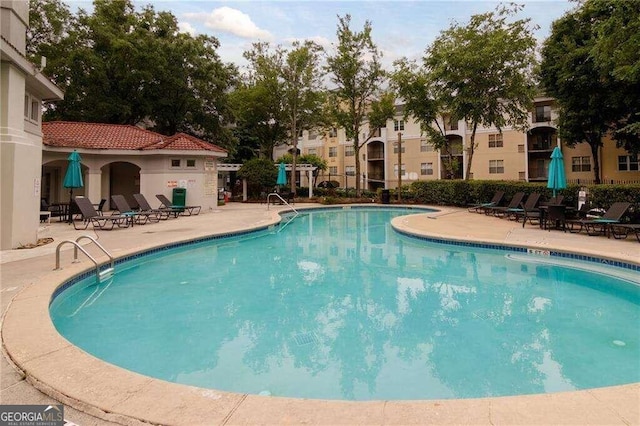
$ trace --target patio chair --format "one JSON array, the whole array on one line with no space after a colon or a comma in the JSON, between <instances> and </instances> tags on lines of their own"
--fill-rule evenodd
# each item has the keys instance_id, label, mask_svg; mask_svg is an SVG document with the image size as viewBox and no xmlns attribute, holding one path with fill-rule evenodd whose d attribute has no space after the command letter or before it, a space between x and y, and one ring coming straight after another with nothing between
<instances>
[{"instance_id":1,"label":"patio chair","mask_svg":"<svg viewBox=\"0 0 640 426\"><path fill-rule=\"evenodd\" d=\"M520 217L525 215L524 214L525 209L530 212L536 210L538 206L541 194L537 193L532 193L527 197L527 201L522 205L516 208L510 208L505 211L504 215L511 220L512 218L518 222Z\"/></svg>"},{"instance_id":2,"label":"patio chair","mask_svg":"<svg viewBox=\"0 0 640 426\"><path fill-rule=\"evenodd\" d=\"M485 209L485 214L488 215L500 216L505 214L508 209L517 209L521 205L525 195L524 192L516 192L513 196L507 206L499 206L489 207Z\"/></svg>"},{"instance_id":3,"label":"patio chair","mask_svg":"<svg viewBox=\"0 0 640 426\"><path fill-rule=\"evenodd\" d=\"M629 234L634 233L639 243L640 241L640 224L622 224L616 223L610 225L611 229L611 234L617 239L626 239Z\"/></svg>"},{"instance_id":4,"label":"patio chair","mask_svg":"<svg viewBox=\"0 0 640 426\"><path fill-rule=\"evenodd\" d=\"M556 196L551 198L547 201L542 202L539 204L544 205L560 205L563 203L564 197L563 195L558 195Z\"/></svg>"},{"instance_id":5,"label":"patio chair","mask_svg":"<svg viewBox=\"0 0 640 426\"><path fill-rule=\"evenodd\" d=\"M630 207L632 203L624 202L614 202L609 208L602 217L594 218L589 218L574 220L568 220L567 222L570 226L570 233L578 233L585 229L588 235L593 236L602 234L610 237L609 232L611 225L619 223L621 219ZM579 226L577 230L575 228Z\"/></svg>"},{"instance_id":6,"label":"patio chair","mask_svg":"<svg viewBox=\"0 0 640 426\"><path fill-rule=\"evenodd\" d=\"M557 229L559 228L566 232L566 205L556 205L548 205L546 208L546 213L544 216L544 221L543 228L550 231L552 228Z\"/></svg>"},{"instance_id":7,"label":"patio chair","mask_svg":"<svg viewBox=\"0 0 640 426\"><path fill-rule=\"evenodd\" d=\"M496 191L493 196L490 202L472 205L468 207L468 211L471 212L480 213L484 212L485 207L486 208L498 206L501 202L504 196L504 191Z\"/></svg>"},{"instance_id":8,"label":"patio chair","mask_svg":"<svg viewBox=\"0 0 640 426\"><path fill-rule=\"evenodd\" d=\"M116 209L120 215L127 216L131 217L132 222L137 224L142 225L150 221L159 222L159 217L158 213L154 212L150 212L136 211L130 206L123 195L112 195L111 198L116 207Z\"/></svg>"},{"instance_id":9,"label":"patio chair","mask_svg":"<svg viewBox=\"0 0 640 426\"><path fill-rule=\"evenodd\" d=\"M184 205L186 206L173 205L171 201L163 194L156 194L156 198L161 202L163 207L168 208L178 209L182 209L182 214L189 215L198 215L201 209L201 206L196 206L192 205L190 206Z\"/></svg>"},{"instance_id":10,"label":"patio chair","mask_svg":"<svg viewBox=\"0 0 640 426\"><path fill-rule=\"evenodd\" d=\"M167 220L170 216L177 217L182 210L181 209L167 208L161 208L155 209L151 207L146 198L143 194L134 194L133 196L138 204L142 212L152 212L157 214L160 220Z\"/></svg>"},{"instance_id":11,"label":"patio chair","mask_svg":"<svg viewBox=\"0 0 640 426\"><path fill-rule=\"evenodd\" d=\"M88 198L81 196L74 197L74 201L82 215L82 222L85 226L80 228L77 221L73 222L75 230L86 229L91 223L94 229L109 230L113 229L116 226L125 228L129 226L131 217L118 215L106 216L100 215Z\"/></svg>"}]
</instances>

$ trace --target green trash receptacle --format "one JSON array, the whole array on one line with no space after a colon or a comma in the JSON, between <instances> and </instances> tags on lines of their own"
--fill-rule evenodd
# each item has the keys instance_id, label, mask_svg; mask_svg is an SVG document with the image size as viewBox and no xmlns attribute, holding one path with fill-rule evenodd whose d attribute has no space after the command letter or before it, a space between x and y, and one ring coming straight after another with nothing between
<instances>
[{"instance_id":1,"label":"green trash receptacle","mask_svg":"<svg viewBox=\"0 0 640 426\"><path fill-rule=\"evenodd\" d=\"M172 205L175 206L185 206L186 204L186 188L175 188L173 189L172 198Z\"/></svg>"}]
</instances>

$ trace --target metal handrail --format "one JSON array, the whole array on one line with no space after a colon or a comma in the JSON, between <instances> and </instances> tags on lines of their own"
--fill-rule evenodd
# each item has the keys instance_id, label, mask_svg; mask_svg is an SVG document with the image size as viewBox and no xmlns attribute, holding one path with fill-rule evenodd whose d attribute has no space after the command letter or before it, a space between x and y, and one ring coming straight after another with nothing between
<instances>
[{"instance_id":1,"label":"metal handrail","mask_svg":"<svg viewBox=\"0 0 640 426\"><path fill-rule=\"evenodd\" d=\"M56 265L54 270L60 270L60 251L62 246L68 243L74 246L74 258L73 263L78 263L78 250L82 251L95 265L96 278L99 283L101 277L100 270L100 265L95 258L84 249L78 242L80 240L84 238L88 238L93 242L109 257L111 266L110 271L114 271L114 258L93 238L87 235L79 236L76 241L70 240L65 240L59 243L56 249Z\"/></svg>"},{"instance_id":2,"label":"metal handrail","mask_svg":"<svg viewBox=\"0 0 640 426\"><path fill-rule=\"evenodd\" d=\"M99 243L92 237L88 235L81 235L74 241L78 244L81 239L88 239L94 243L103 253L107 255L110 260L110 266L113 270L115 263L115 261L112 255ZM77 262L78 247L77 245L74 249L74 262Z\"/></svg>"},{"instance_id":3,"label":"metal handrail","mask_svg":"<svg viewBox=\"0 0 640 426\"><path fill-rule=\"evenodd\" d=\"M296 215L300 213L283 198L280 195L280 194L274 192L267 195L267 210L269 210L270 202L270 198L271 196L275 196L280 199L283 203L290 207L296 214Z\"/></svg>"}]
</instances>

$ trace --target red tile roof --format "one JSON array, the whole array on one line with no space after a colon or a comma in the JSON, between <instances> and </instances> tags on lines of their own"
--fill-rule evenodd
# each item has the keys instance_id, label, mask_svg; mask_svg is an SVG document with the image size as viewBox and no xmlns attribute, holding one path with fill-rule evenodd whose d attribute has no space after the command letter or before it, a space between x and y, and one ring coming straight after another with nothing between
<instances>
[{"instance_id":1,"label":"red tile roof","mask_svg":"<svg viewBox=\"0 0 640 426\"><path fill-rule=\"evenodd\" d=\"M206 142L197 138L183 133L179 133L169 137L131 125L53 121L53 122L42 122L43 144L52 147L66 147L70 148L120 150L174 150L227 152L223 148Z\"/></svg>"}]
</instances>

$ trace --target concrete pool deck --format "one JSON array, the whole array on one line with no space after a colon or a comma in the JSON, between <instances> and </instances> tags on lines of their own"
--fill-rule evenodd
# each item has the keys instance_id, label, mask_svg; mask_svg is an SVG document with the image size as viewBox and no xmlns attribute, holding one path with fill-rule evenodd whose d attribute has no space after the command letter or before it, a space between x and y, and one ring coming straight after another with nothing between
<instances>
[{"instance_id":1,"label":"concrete pool deck","mask_svg":"<svg viewBox=\"0 0 640 426\"><path fill-rule=\"evenodd\" d=\"M81 425L98 424L165 424L188 425L213 424L546 424L640 424L640 383L574 392L512 397L453 400L352 402L309 400L229 393L170 383L133 373L94 358L71 344L57 333L48 315L48 305L54 289L68 279L91 267L92 263L81 254L81 263L73 264L71 245L62 250L62 270L54 271L56 246L62 241L85 235L98 236L98 241L116 257L177 241L267 226L279 221L278 211L285 210L280 206L232 203L201 215L114 231L76 231L70 225L54 222L42 228L41 237L53 237L54 243L31 249L5 251L0 254L3 353L0 396L2 404L47 404L59 401L65 405L65 419ZM640 244L632 237L622 240L541 230L537 227L472 213L459 209L438 207L440 212L394 219L394 226L403 231L427 236L523 246L542 250L557 249L640 264ZM107 258L89 244L82 245L101 262ZM296 204L297 209L308 205Z\"/></svg>"}]
</instances>

